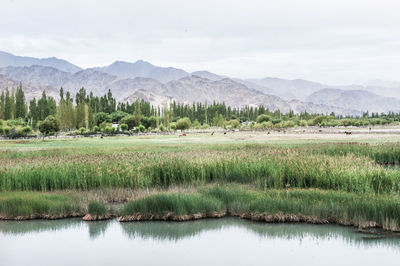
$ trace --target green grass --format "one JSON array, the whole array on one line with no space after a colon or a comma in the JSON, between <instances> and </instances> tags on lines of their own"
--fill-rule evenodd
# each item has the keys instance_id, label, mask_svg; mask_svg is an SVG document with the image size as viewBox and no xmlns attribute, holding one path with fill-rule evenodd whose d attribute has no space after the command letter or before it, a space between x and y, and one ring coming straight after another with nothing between
<instances>
[{"instance_id":1,"label":"green grass","mask_svg":"<svg viewBox=\"0 0 400 266\"><path fill-rule=\"evenodd\" d=\"M180 185L202 185L210 183L227 183L231 182L252 184L264 189L301 188L316 188L355 192L394 193L398 194L400 190L400 169L395 168L389 169L384 167L370 157L349 152L345 154L338 152L329 155L330 150L323 147L303 146L295 148L279 148L258 144L242 144L238 145L204 146L200 149L177 148L176 151L166 150L156 150L106 154L91 154L72 156L54 156L45 158L17 159L6 159L0 160L0 165L4 166L0 171L0 191L47 191L73 189L78 190L88 190L102 188L122 188L139 189L156 187L161 188ZM392 157L398 156L393 152ZM360 144L347 144L351 146Z\"/></svg>"},{"instance_id":2,"label":"green grass","mask_svg":"<svg viewBox=\"0 0 400 266\"><path fill-rule=\"evenodd\" d=\"M342 139L271 139L266 134L264 139L259 139L260 135L239 133L225 136L198 135L181 138L175 136L133 137L94 139L87 138L37 141L2 141L0 147L0 215L6 216L43 215L47 214L56 215L67 214L85 209L91 198L103 203L98 197L90 198L81 196L77 199L63 192L67 190L85 194L94 191L144 191L151 189L162 190L173 187L215 187L211 189L202 189L196 194L161 194L133 202L126 206L124 214L139 212L159 214L168 211L179 215L218 210L245 212L298 212L323 218L351 220L373 220L388 227L391 223L396 227L400 218L398 200L400 193L400 168L387 166L400 164L400 144L386 139L361 138L358 142L344 143ZM88 211L94 214L105 213L101 203L90 202Z\"/></svg>"},{"instance_id":3,"label":"green grass","mask_svg":"<svg viewBox=\"0 0 400 266\"><path fill-rule=\"evenodd\" d=\"M89 202L88 209L88 213L92 215L102 216L106 214L107 213L107 209L106 205L95 200L93 200Z\"/></svg>"},{"instance_id":4,"label":"green grass","mask_svg":"<svg viewBox=\"0 0 400 266\"><path fill-rule=\"evenodd\" d=\"M253 189L240 185L216 186L200 189L199 193L191 194L158 194L142 198L128 203L121 212L122 217L140 213L144 215L144 219L153 215L160 215L169 212L179 215L199 213L208 213L212 211L224 211L236 215L248 214L253 215L259 214L274 215L281 215L288 214L315 217L321 220L326 220L333 223L359 225L371 221L388 230L398 230L400 226L400 197L398 196L349 193L336 191L326 191L317 189L269 190L265 191Z\"/></svg>"},{"instance_id":5,"label":"green grass","mask_svg":"<svg viewBox=\"0 0 400 266\"><path fill-rule=\"evenodd\" d=\"M33 218L40 218L45 216L58 217L67 217L77 213L82 213L82 209L79 202L76 199L62 195L25 192L4 193L0 194L0 216L11 218L19 216L30 216Z\"/></svg>"},{"instance_id":6,"label":"green grass","mask_svg":"<svg viewBox=\"0 0 400 266\"><path fill-rule=\"evenodd\" d=\"M121 212L122 217L141 213L144 217L148 217L151 215L162 215L169 212L178 215L194 214L201 213L208 214L215 211L220 213L224 208L222 202L213 198L208 198L198 194L174 193L162 193L153 195L130 202L126 204Z\"/></svg>"}]
</instances>

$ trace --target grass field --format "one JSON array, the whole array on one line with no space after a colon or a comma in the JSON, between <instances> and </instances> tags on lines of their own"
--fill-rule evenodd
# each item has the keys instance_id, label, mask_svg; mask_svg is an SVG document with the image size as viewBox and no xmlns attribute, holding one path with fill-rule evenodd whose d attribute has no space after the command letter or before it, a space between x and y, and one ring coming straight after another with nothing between
<instances>
[{"instance_id":1,"label":"grass field","mask_svg":"<svg viewBox=\"0 0 400 266\"><path fill-rule=\"evenodd\" d=\"M120 213L131 216L137 213L158 214L168 212L178 215L215 211L230 212L231 205L221 198L209 195L216 187L223 191L236 191L238 199L246 191L252 195L232 205L242 214L256 213L288 215L305 215L332 222L359 225L359 221L373 221L380 226L392 230L399 227L400 211L397 203L400 191L400 135L360 133L348 136L341 134L261 133L229 133L225 135L221 133L211 136L207 134L190 134L184 138L176 135L92 138L0 141L0 217L12 218L17 216L46 217L45 213L60 217L88 212L88 205L93 213L104 212L103 204L116 201L121 202L129 201ZM164 205L159 202L170 202Z\"/></svg>"}]
</instances>

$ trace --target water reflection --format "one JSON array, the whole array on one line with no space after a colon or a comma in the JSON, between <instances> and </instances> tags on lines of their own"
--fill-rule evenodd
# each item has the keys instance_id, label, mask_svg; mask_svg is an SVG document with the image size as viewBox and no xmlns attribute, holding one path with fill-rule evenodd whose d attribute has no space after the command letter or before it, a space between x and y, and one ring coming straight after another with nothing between
<instances>
[{"instance_id":1,"label":"water reflection","mask_svg":"<svg viewBox=\"0 0 400 266\"><path fill-rule=\"evenodd\" d=\"M40 234L46 232L58 232L68 230L87 232L90 239L95 240L106 234L110 227L115 227L122 231L122 235L130 240L141 239L147 239L161 241L168 241L177 242L185 239L192 238L207 232L213 232L218 233L219 231L231 228L240 228L261 238L272 239L281 239L301 241L305 238L316 241L323 240L339 240L353 246L370 246L391 247L400 250L400 237L390 234L379 232L375 234L358 233L356 228L330 225L288 224L269 224L252 222L235 218L224 218L222 219L212 219L184 222L151 222L119 223L115 220L94 222L84 222L79 219L67 219L51 221L39 220L15 222L16 221L0 221L0 234L11 236L20 236L28 234Z\"/></svg>"},{"instance_id":2,"label":"water reflection","mask_svg":"<svg viewBox=\"0 0 400 266\"><path fill-rule=\"evenodd\" d=\"M112 221L97 221L95 222L86 222L87 225L89 229L89 233L90 239L94 239L93 240L104 235L107 229Z\"/></svg>"}]
</instances>

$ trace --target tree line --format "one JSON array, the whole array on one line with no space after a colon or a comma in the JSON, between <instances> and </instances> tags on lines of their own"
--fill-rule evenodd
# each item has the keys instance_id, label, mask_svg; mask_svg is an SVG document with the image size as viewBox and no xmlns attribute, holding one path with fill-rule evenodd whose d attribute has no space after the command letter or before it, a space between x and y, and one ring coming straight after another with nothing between
<instances>
[{"instance_id":1,"label":"tree line","mask_svg":"<svg viewBox=\"0 0 400 266\"><path fill-rule=\"evenodd\" d=\"M400 114L394 113L382 114L365 112L361 117L354 117L331 114L313 114L305 112L296 114L291 110L285 114L278 110L271 111L263 106L246 106L242 108L234 108L218 102L185 104L173 101L163 106L155 106L143 100L139 99L132 103L126 102L117 102L110 90L102 96L96 96L91 92L87 92L85 88L81 88L73 98L70 93L60 88L58 104L53 97L47 96L44 90L40 98L34 98L27 103L21 83L16 90L6 88L0 95L0 134L6 133L13 129L28 132L28 127L40 130L40 124L45 132L52 125L57 124L58 130L67 131L78 130L82 132L93 131L102 131L109 132L113 131L112 123L117 123L122 126L117 130L164 130L185 129L189 127L200 128L214 127L231 128L236 128L245 126L251 129L267 129L300 126L362 126L380 124L386 124L400 121Z\"/></svg>"}]
</instances>

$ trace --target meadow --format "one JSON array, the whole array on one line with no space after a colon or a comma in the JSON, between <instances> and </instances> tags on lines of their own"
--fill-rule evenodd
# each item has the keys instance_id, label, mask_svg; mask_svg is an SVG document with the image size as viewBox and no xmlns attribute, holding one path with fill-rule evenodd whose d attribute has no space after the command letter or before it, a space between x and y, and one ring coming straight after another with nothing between
<instances>
[{"instance_id":1,"label":"meadow","mask_svg":"<svg viewBox=\"0 0 400 266\"><path fill-rule=\"evenodd\" d=\"M179 220L230 215L250 219L274 222L281 221L296 221L320 223L336 223L363 226L376 226L398 231L400 218L400 141L400 137L396 135L365 134L356 136L304 134L281 134L269 135L261 132L257 133L202 134L190 135L181 138L176 135L158 136L61 139L0 141L0 218L6 219L41 218L61 218L71 216L83 216L86 212L101 215L109 211L121 216L121 220L171 219ZM107 206L111 203L120 203L125 205L115 211Z\"/></svg>"}]
</instances>

